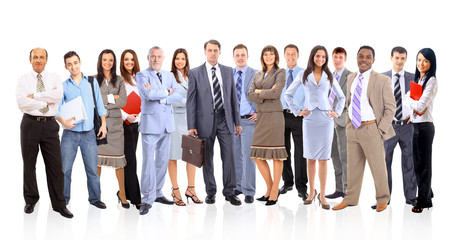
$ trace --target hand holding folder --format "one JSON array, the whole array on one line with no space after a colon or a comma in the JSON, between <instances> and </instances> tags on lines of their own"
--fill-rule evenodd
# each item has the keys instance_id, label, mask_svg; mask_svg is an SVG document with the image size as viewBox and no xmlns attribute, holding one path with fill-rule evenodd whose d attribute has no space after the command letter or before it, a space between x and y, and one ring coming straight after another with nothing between
<instances>
[{"instance_id":1,"label":"hand holding folder","mask_svg":"<svg viewBox=\"0 0 456 240\"><path fill-rule=\"evenodd\" d=\"M421 85L412 81L410 83L410 98L411 98L416 101L417 101L421 98L423 90ZM426 110L426 107L422 112L418 112L415 110L414 109L414 113L419 114L417 115L422 116Z\"/></svg>"},{"instance_id":2,"label":"hand holding folder","mask_svg":"<svg viewBox=\"0 0 456 240\"><path fill-rule=\"evenodd\" d=\"M121 108L124 112L130 115L135 114L139 114L141 111L141 100L138 94L135 94L137 93L133 91L128 95L127 99L127 103L125 107ZM130 123L130 122L126 120L125 121L125 122L128 126Z\"/></svg>"}]
</instances>

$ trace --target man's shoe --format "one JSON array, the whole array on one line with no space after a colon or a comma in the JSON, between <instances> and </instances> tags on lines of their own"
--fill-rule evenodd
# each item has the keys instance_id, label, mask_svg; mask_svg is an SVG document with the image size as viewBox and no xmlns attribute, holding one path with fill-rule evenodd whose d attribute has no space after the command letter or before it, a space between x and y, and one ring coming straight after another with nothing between
<instances>
[{"instance_id":1,"label":"man's shoe","mask_svg":"<svg viewBox=\"0 0 456 240\"><path fill-rule=\"evenodd\" d=\"M382 205L382 203L378 203L376 209L377 213L378 212L384 211L387 207L388 204L383 203Z\"/></svg>"},{"instance_id":2,"label":"man's shoe","mask_svg":"<svg viewBox=\"0 0 456 240\"><path fill-rule=\"evenodd\" d=\"M332 208L332 210L341 210L349 206L349 205L343 202L340 203Z\"/></svg>"},{"instance_id":3,"label":"man's shoe","mask_svg":"<svg viewBox=\"0 0 456 240\"><path fill-rule=\"evenodd\" d=\"M306 192L305 192L298 192L298 197L302 198L304 202L305 199L307 199L308 195Z\"/></svg>"},{"instance_id":4,"label":"man's shoe","mask_svg":"<svg viewBox=\"0 0 456 240\"><path fill-rule=\"evenodd\" d=\"M152 207L151 205L146 203L142 203L142 205L140 207L139 211L140 215L144 215L148 213L150 208Z\"/></svg>"},{"instance_id":5,"label":"man's shoe","mask_svg":"<svg viewBox=\"0 0 456 240\"><path fill-rule=\"evenodd\" d=\"M215 200L216 196L214 195L207 195L205 199L205 202L208 204L214 204L215 202Z\"/></svg>"},{"instance_id":6,"label":"man's shoe","mask_svg":"<svg viewBox=\"0 0 456 240\"><path fill-rule=\"evenodd\" d=\"M29 214L33 213L35 205L36 204L29 204L27 203L24 208L24 212L28 214Z\"/></svg>"},{"instance_id":7,"label":"man's shoe","mask_svg":"<svg viewBox=\"0 0 456 240\"><path fill-rule=\"evenodd\" d=\"M253 196L245 196L245 202L248 203L253 203L254 199Z\"/></svg>"},{"instance_id":8,"label":"man's shoe","mask_svg":"<svg viewBox=\"0 0 456 240\"><path fill-rule=\"evenodd\" d=\"M55 210L57 209L54 209L54 211L59 212L61 216L68 218L73 218L73 214L65 207L63 208Z\"/></svg>"},{"instance_id":9,"label":"man's shoe","mask_svg":"<svg viewBox=\"0 0 456 240\"><path fill-rule=\"evenodd\" d=\"M162 196L163 197L159 197L155 199L155 203L156 202L169 205L174 205L174 202L167 199L166 197Z\"/></svg>"},{"instance_id":10,"label":"man's shoe","mask_svg":"<svg viewBox=\"0 0 456 240\"><path fill-rule=\"evenodd\" d=\"M413 205L411 206L416 206L417 202L417 199L408 199L410 200L406 200L406 204Z\"/></svg>"},{"instance_id":11,"label":"man's shoe","mask_svg":"<svg viewBox=\"0 0 456 240\"><path fill-rule=\"evenodd\" d=\"M242 204L240 200L237 196L233 195L231 196L227 196L226 195L225 200L228 201L233 205L238 206Z\"/></svg>"},{"instance_id":12,"label":"man's shoe","mask_svg":"<svg viewBox=\"0 0 456 240\"><path fill-rule=\"evenodd\" d=\"M345 194L342 192L335 191L334 193L327 195L325 197L330 199L334 199L340 197L345 197Z\"/></svg>"},{"instance_id":13,"label":"man's shoe","mask_svg":"<svg viewBox=\"0 0 456 240\"><path fill-rule=\"evenodd\" d=\"M101 201L99 200L93 203L91 203L89 204L93 205L98 208L102 209L106 209L106 205Z\"/></svg>"},{"instance_id":14,"label":"man's shoe","mask_svg":"<svg viewBox=\"0 0 456 240\"><path fill-rule=\"evenodd\" d=\"M241 192L243 191L240 191L236 189L235 192L235 196L237 196L244 193Z\"/></svg>"},{"instance_id":15,"label":"man's shoe","mask_svg":"<svg viewBox=\"0 0 456 240\"><path fill-rule=\"evenodd\" d=\"M293 190L293 186L287 186L286 185L282 186L279 190L281 195L282 194L285 194L289 191Z\"/></svg>"},{"instance_id":16,"label":"man's shoe","mask_svg":"<svg viewBox=\"0 0 456 240\"><path fill-rule=\"evenodd\" d=\"M378 203L375 204L370 207L374 210L376 210L378 205L376 204ZM388 206L390 204L390 200L387 204Z\"/></svg>"}]
</instances>

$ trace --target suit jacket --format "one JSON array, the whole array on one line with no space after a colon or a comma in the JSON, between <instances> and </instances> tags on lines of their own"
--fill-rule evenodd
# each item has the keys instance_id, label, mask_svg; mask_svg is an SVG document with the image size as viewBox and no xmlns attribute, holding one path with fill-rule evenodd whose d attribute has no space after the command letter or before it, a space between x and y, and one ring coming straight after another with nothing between
<instances>
[{"instance_id":1,"label":"suit jacket","mask_svg":"<svg viewBox=\"0 0 456 240\"><path fill-rule=\"evenodd\" d=\"M256 70L248 66L247 67L245 75L245 79L243 83L243 92L245 96L246 99L248 99L248 92L253 81L255 73L259 71L257 70ZM256 103L251 101L248 101L252 109L256 111ZM237 77L234 78L236 84Z\"/></svg>"},{"instance_id":2,"label":"suit jacket","mask_svg":"<svg viewBox=\"0 0 456 240\"><path fill-rule=\"evenodd\" d=\"M339 79L339 85L341 88L346 97L347 99L348 97L349 92L347 92L347 79L348 75L353 73L346 68L345 69ZM341 115L340 114L339 118L334 118L334 122L338 125L342 127L345 127L347 123L346 117L347 113L347 108L345 104L344 103L344 108ZM338 100L336 97L333 104L335 106L337 106Z\"/></svg>"},{"instance_id":3,"label":"suit jacket","mask_svg":"<svg viewBox=\"0 0 456 240\"><path fill-rule=\"evenodd\" d=\"M175 79L173 74L167 71L160 70L162 77L162 83L159 79L154 70L149 68L136 74L137 84L141 99L141 119L139 127L139 132L146 134L160 134L173 132L175 128L173 113L172 103L181 102L183 97L182 92L182 88ZM171 94L168 94L167 88L171 88L175 91ZM147 83L151 85L152 89L147 89L145 86Z\"/></svg>"},{"instance_id":4,"label":"suit jacket","mask_svg":"<svg viewBox=\"0 0 456 240\"><path fill-rule=\"evenodd\" d=\"M264 77L265 73L262 71L256 73L253 81L250 87L248 94L248 100L258 103L256 111L259 113L262 112L283 112L283 107L280 99L285 83L286 74L284 69L273 68L269 72L266 77ZM260 89L263 91L260 93L254 93L255 89ZM275 83L277 88L271 89Z\"/></svg>"},{"instance_id":5,"label":"suit jacket","mask_svg":"<svg viewBox=\"0 0 456 240\"><path fill-rule=\"evenodd\" d=\"M377 127L384 132L381 139L386 140L396 135L391 123L392 123L396 110L395 99L392 91L391 82L391 78L379 73L372 71L370 77L367 92L368 101L372 108L376 119L376 123ZM350 89L357 74L356 72L351 74L347 78L347 96L346 107L348 108L351 102L351 94ZM350 125L354 128L348 114L347 115L347 126ZM347 128L347 136L349 135Z\"/></svg>"},{"instance_id":6,"label":"suit jacket","mask_svg":"<svg viewBox=\"0 0 456 240\"><path fill-rule=\"evenodd\" d=\"M410 91L410 82L413 81L414 81L415 76L416 75L409 72L405 71L404 72L404 77L405 81L404 82L405 90L405 94ZM391 78L391 79L393 78L392 74L392 70L390 70L388 71L381 74L383 74ZM394 86L393 88L393 97L394 95ZM404 107L404 104L401 105ZM409 112L410 114L413 112ZM403 116L406 117L408 116ZM402 101L404 101L403 99ZM412 111L411 109L410 111Z\"/></svg>"},{"instance_id":7,"label":"suit jacket","mask_svg":"<svg viewBox=\"0 0 456 240\"><path fill-rule=\"evenodd\" d=\"M117 80L115 84L115 87L110 81L107 86L105 81L103 81L100 87L100 90L103 101L103 103L107 111L106 117L122 117L120 109L126 105L127 98L125 85L124 80L121 76L117 76ZM119 95L120 97L121 98L115 100L115 104L108 103L107 96L110 94ZM94 81L97 78L95 77Z\"/></svg>"},{"instance_id":8,"label":"suit jacket","mask_svg":"<svg viewBox=\"0 0 456 240\"><path fill-rule=\"evenodd\" d=\"M188 129L196 129L200 137L208 137L212 134L214 115L214 105L212 92L207 72L206 63L189 71L189 77L187 97L186 107L187 109L187 121ZM241 126L238 102L237 93L233 79L233 68L218 64L221 74L222 79L223 103L227 127L231 133L235 133L235 126Z\"/></svg>"}]
</instances>

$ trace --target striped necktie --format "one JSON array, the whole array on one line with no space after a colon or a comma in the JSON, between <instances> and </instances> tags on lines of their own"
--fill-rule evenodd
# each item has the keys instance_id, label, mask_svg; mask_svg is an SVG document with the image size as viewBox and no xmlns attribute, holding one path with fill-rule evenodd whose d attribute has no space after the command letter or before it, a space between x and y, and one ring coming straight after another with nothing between
<instances>
[{"instance_id":1,"label":"striped necktie","mask_svg":"<svg viewBox=\"0 0 456 240\"><path fill-rule=\"evenodd\" d=\"M162 77L160 72L157 72L156 74L158 77L160 81L161 84L162 82Z\"/></svg>"},{"instance_id":2,"label":"striped necktie","mask_svg":"<svg viewBox=\"0 0 456 240\"><path fill-rule=\"evenodd\" d=\"M400 76L397 72L397 74L395 74L396 79L395 84L394 92L396 103L396 111L395 116L396 120L401 120L402 118L402 99L401 88L399 80L400 80Z\"/></svg>"},{"instance_id":3,"label":"striped necktie","mask_svg":"<svg viewBox=\"0 0 456 240\"><path fill-rule=\"evenodd\" d=\"M329 102L332 109L333 107L335 97L335 93L333 89L332 88L330 95ZM340 78L338 74L336 72L334 75L337 81L339 82L339 78Z\"/></svg>"},{"instance_id":4,"label":"striped necktie","mask_svg":"<svg viewBox=\"0 0 456 240\"><path fill-rule=\"evenodd\" d=\"M242 71L238 71L237 74L238 72L238 77L236 83L237 96L239 105L239 107L241 102L242 86Z\"/></svg>"},{"instance_id":5,"label":"striped necktie","mask_svg":"<svg viewBox=\"0 0 456 240\"><path fill-rule=\"evenodd\" d=\"M214 110L219 110L221 109L223 104L222 100L221 87L219 83L219 81L216 75L216 68L214 67L211 68L212 72L212 75L214 99Z\"/></svg>"},{"instance_id":6,"label":"striped necktie","mask_svg":"<svg viewBox=\"0 0 456 240\"><path fill-rule=\"evenodd\" d=\"M288 88L291 84L293 81L293 74L292 76L293 70L292 71L290 68L289 73L286 83L286 89L288 89Z\"/></svg>"},{"instance_id":7,"label":"striped necktie","mask_svg":"<svg viewBox=\"0 0 456 240\"><path fill-rule=\"evenodd\" d=\"M37 85L36 89L37 93L44 92L45 92L45 88L44 83L42 79L42 75L40 73L37 75L38 81L37 80ZM49 107L47 106L41 109L38 110L42 113L43 113L43 114L48 112L49 111Z\"/></svg>"},{"instance_id":8,"label":"striped necktie","mask_svg":"<svg viewBox=\"0 0 456 240\"><path fill-rule=\"evenodd\" d=\"M361 100L362 86L362 82L363 78L364 78L362 74L359 75L359 80L354 92L353 96L352 105L352 122L355 128L359 128L361 124Z\"/></svg>"}]
</instances>

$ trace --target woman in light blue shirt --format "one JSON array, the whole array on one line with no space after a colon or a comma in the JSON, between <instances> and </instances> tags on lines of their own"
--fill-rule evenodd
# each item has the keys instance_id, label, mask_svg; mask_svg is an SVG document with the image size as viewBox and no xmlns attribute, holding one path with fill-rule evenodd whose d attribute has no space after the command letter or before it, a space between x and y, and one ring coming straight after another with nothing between
<instances>
[{"instance_id":1,"label":"woman in light blue shirt","mask_svg":"<svg viewBox=\"0 0 456 240\"><path fill-rule=\"evenodd\" d=\"M327 161L331 156L331 149L333 138L334 129L332 117L338 117L342 113L345 102L345 97L337 81L333 81L333 77L328 67L327 57L328 55L326 48L322 46L317 46L313 48L309 57L307 68L299 73L286 91L285 96L288 105L295 116L303 116L303 135L304 157L308 159L307 164L310 190L308 198L304 202L304 204L311 204L317 194L315 187L316 163L318 159L319 165L320 193L318 197L321 204L324 209L329 209L330 207L325 198L325 191L327 171ZM297 103L294 102L293 95L300 86L304 89L304 109L300 109ZM333 90L339 102L334 107L334 112L329 99Z\"/></svg>"}]
</instances>

